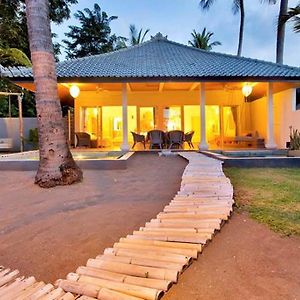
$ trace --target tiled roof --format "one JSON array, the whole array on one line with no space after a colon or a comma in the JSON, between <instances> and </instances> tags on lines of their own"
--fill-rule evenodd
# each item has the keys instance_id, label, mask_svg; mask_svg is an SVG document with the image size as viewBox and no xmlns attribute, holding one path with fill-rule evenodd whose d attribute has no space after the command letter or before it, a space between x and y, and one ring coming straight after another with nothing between
<instances>
[{"instance_id":1,"label":"tiled roof","mask_svg":"<svg viewBox=\"0 0 300 300\"><path fill-rule=\"evenodd\" d=\"M262 80L267 79L272 80L300 80L300 68L277 64L260 60L247 58L207 51L194 48L171 41L159 34L151 39L151 40L139 45L109 53L92 56L88 56L84 58L68 60L57 63L57 72L58 80L62 81L70 79L88 81L110 81L112 82L130 80L134 81L151 80L172 80L176 81L191 80L234 80L243 79ZM31 69L25 68L14 68L1 70L3 75L15 79L25 80L32 77Z\"/></svg>"}]
</instances>

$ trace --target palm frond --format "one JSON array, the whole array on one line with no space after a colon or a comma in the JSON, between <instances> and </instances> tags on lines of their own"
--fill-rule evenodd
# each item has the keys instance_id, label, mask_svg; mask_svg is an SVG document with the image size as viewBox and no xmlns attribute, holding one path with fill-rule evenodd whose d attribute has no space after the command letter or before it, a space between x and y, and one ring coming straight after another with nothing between
<instances>
[{"instance_id":1,"label":"palm frond","mask_svg":"<svg viewBox=\"0 0 300 300\"><path fill-rule=\"evenodd\" d=\"M203 10L209 10L211 6L212 6L215 1L216 0L200 0L199 5Z\"/></svg>"},{"instance_id":2,"label":"palm frond","mask_svg":"<svg viewBox=\"0 0 300 300\"><path fill-rule=\"evenodd\" d=\"M0 51L0 64L4 66L24 66L29 67L31 66L31 62L30 60L25 53L20 50L16 48L1 48Z\"/></svg>"},{"instance_id":3,"label":"palm frond","mask_svg":"<svg viewBox=\"0 0 300 300\"><path fill-rule=\"evenodd\" d=\"M232 10L233 14L237 14L240 10L242 5L241 2L244 0L233 0L232 6Z\"/></svg>"}]
</instances>

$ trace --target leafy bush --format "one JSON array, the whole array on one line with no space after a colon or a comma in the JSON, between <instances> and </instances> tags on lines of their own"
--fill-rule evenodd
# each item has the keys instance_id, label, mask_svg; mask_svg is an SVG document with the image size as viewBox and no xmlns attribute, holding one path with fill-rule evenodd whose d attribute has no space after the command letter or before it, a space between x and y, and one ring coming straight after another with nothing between
<instances>
[{"instance_id":1,"label":"leafy bush","mask_svg":"<svg viewBox=\"0 0 300 300\"><path fill-rule=\"evenodd\" d=\"M29 135L27 141L30 145L31 144L34 149L38 149L38 141L39 143L38 134L38 129L36 128L34 128L29 130Z\"/></svg>"},{"instance_id":2,"label":"leafy bush","mask_svg":"<svg viewBox=\"0 0 300 300\"><path fill-rule=\"evenodd\" d=\"M300 150L300 132L296 129L292 129L294 128L290 127L290 150Z\"/></svg>"}]
</instances>

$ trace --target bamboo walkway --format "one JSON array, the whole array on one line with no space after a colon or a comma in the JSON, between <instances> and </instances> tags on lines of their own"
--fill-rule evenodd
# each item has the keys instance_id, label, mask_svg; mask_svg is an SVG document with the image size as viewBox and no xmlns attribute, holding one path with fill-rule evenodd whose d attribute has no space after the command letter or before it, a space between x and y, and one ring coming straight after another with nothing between
<instances>
[{"instance_id":1,"label":"bamboo walkway","mask_svg":"<svg viewBox=\"0 0 300 300\"><path fill-rule=\"evenodd\" d=\"M160 299L177 280L179 276L198 256L204 246L222 226L232 212L233 200L233 188L228 178L223 174L221 162L197 153L182 152L180 155L190 161L183 174L180 190L174 198L156 218L146 223L144 227L121 239L110 248L105 249L104 253L88 260L86 266L79 266L75 273L69 273L66 279L56 281L55 286L41 282L37 282L34 277L25 278L20 276L17 270L13 271L0 267L0 299L9 300L34 299L49 300L70 300L74 299L87 300L97 299L106 300L139 300L143 299L152 300Z\"/></svg>"}]
</instances>

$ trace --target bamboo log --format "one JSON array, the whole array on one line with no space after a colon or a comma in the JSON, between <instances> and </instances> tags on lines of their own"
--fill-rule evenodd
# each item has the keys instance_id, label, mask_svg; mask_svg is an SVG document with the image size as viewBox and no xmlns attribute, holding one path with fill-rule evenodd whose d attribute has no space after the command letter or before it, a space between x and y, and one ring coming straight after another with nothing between
<instances>
[{"instance_id":1,"label":"bamboo log","mask_svg":"<svg viewBox=\"0 0 300 300\"><path fill-rule=\"evenodd\" d=\"M138 234L133 235L138 239L154 240L168 242L175 242L188 243L192 243L205 244L207 240L208 239L201 239L201 238L185 236L169 235L168 236L163 234L158 233L154 234L155 233L150 234L146 234L146 232L141 232Z\"/></svg>"},{"instance_id":2,"label":"bamboo log","mask_svg":"<svg viewBox=\"0 0 300 300\"><path fill-rule=\"evenodd\" d=\"M169 280L167 281L177 282L178 274L176 270L165 269L163 268L159 268L140 266L122 263L109 261L105 261L94 259L88 259L87 266L118 273L130 275L140 277L158 279Z\"/></svg>"},{"instance_id":3,"label":"bamboo log","mask_svg":"<svg viewBox=\"0 0 300 300\"><path fill-rule=\"evenodd\" d=\"M58 280L57 280L55 284L56 285L63 289L64 291L69 292L76 294L83 295L90 297L96 298L97 299L98 294L101 288L95 285L79 282L70 281L66 280L60 280L62 279Z\"/></svg>"},{"instance_id":4,"label":"bamboo log","mask_svg":"<svg viewBox=\"0 0 300 300\"><path fill-rule=\"evenodd\" d=\"M79 274L102 279L115 281L118 282L122 282L130 284L142 286L155 289L166 291L169 289L172 283L169 281L156 279L136 277L134 276L125 275L113 272L101 270L94 268L84 267L80 267L75 271Z\"/></svg>"},{"instance_id":5,"label":"bamboo log","mask_svg":"<svg viewBox=\"0 0 300 300\"><path fill-rule=\"evenodd\" d=\"M166 244L162 245L151 245L147 244L145 245L139 244L127 243L122 241L119 243L115 243L113 248L117 248L136 249L143 251L144 250L154 250L154 251L167 253L168 252L170 253L183 255L189 257L197 258L197 250L193 249L168 247ZM134 235L136 233L140 233L140 231L134 231ZM141 232L143 233L147 233L148 235L148 232Z\"/></svg>"},{"instance_id":6,"label":"bamboo log","mask_svg":"<svg viewBox=\"0 0 300 300\"><path fill-rule=\"evenodd\" d=\"M188 219L182 219L178 218L178 219L171 220L173 219L153 219L152 218L151 223L161 224L165 224L172 223L177 224L181 223L193 225L193 226L197 227L206 226L204 225L211 226L220 225L222 220L220 219L202 219L198 220Z\"/></svg>"},{"instance_id":7,"label":"bamboo log","mask_svg":"<svg viewBox=\"0 0 300 300\"><path fill-rule=\"evenodd\" d=\"M155 289L129 284L117 282L114 282L102 279L91 277L85 275L81 275L78 281L78 282L90 284L92 284L101 288L105 288L113 290L127 295L136 297L148 300L156 300L161 298L163 294L163 291L162 291Z\"/></svg>"},{"instance_id":8,"label":"bamboo log","mask_svg":"<svg viewBox=\"0 0 300 300\"><path fill-rule=\"evenodd\" d=\"M141 227L140 226L139 231L148 231L163 232L167 231L178 232L184 232L197 233L197 230L194 228L169 228L171 227L165 228L153 228L145 227Z\"/></svg>"},{"instance_id":9,"label":"bamboo log","mask_svg":"<svg viewBox=\"0 0 300 300\"><path fill-rule=\"evenodd\" d=\"M211 239L211 235L209 234L195 233L186 233L162 232L140 231L134 231L133 234L134 235L141 237L153 237L154 239L173 242L181 242L196 243L205 244L208 239ZM194 258L196 257L191 256Z\"/></svg>"},{"instance_id":10,"label":"bamboo log","mask_svg":"<svg viewBox=\"0 0 300 300\"><path fill-rule=\"evenodd\" d=\"M28 298L38 290L44 286L45 286L45 283L41 282L36 282L26 288L22 291L18 292L14 297L14 300L22 300L26 298L26 299Z\"/></svg>"},{"instance_id":11,"label":"bamboo log","mask_svg":"<svg viewBox=\"0 0 300 300\"><path fill-rule=\"evenodd\" d=\"M163 212L168 213L187 212L196 213L213 213L228 214L232 211L231 207L188 207L179 207L174 205L170 205L172 206L165 207L163 211Z\"/></svg>"},{"instance_id":12,"label":"bamboo log","mask_svg":"<svg viewBox=\"0 0 300 300\"><path fill-rule=\"evenodd\" d=\"M136 265L154 267L158 267L159 269L162 265L161 261L159 261L152 259L139 258L129 257L116 256L108 255L100 255L95 258L98 259L103 260L107 260L124 263L124 258L128 259L126 263ZM181 272L183 268L182 264L177 264L168 262L164 262L163 266L167 269L175 270L179 272Z\"/></svg>"},{"instance_id":13,"label":"bamboo log","mask_svg":"<svg viewBox=\"0 0 300 300\"><path fill-rule=\"evenodd\" d=\"M64 290L60 287L57 288L53 290L49 293L38 299L41 300L55 300L61 297L66 294L65 293Z\"/></svg>"},{"instance_id":14,"label":"bamboo log","mask_svg":"<svg viewBox=\"0 0 300 300\"><path fill-rule=\"evenodd\" d=\"M135 236L129 235L128 234L126 238L121 238L120 241L126 243L130 243L147 245L164 246L175 248L190 249L196 250L199 252L203 251L202 250L202 246L198 244L187 243L167 242L162 241L150 240L139 239L133 238Z\"/></svg>"},{"instance_id":15,"label":"bamboo log","mask_svg":"<svg viewBox=\"0 0 300 300\"><path fill-rule=\"evenodd\" d=\"M0 273L0 279L11 271L11 269L9 268L4 269L4 267L2 267Z\"/></svg>"},{"instance_id":16,"label":"bamboo log","mask_svg":"<svg viewBox=\"0 0 300 300\"><path fill-rule=\"evenodd\" d=\"M182 264L184 265L189 264L191 263L192 259L191 257L187 257L183 255L174 254L168 253L164 253L151 250L146 250L142 251L135 249L122 249L106 248L104 251L104 255L126 256L139 258L156 259L156 260L164 262L164 261Z\"/></svg>"},{"instance_id":17,"label":"bamboo log","mask_svg":"<svg viewBox=\"0 0 300 300\"><path fill-rule=\"evenodd\" d=\"M173 233L199 233L210 236L214 233L215 229L216 228L199 228L201 229L193 228L187 228L183 227L179 228L174 228L170 226L171 227L165 227L161 228L157 227L142 227L138 230L143 231L147 231L164 233L168 232Z\"/></svg>"},{"instance_id":18,"label":"bamboo log","mask_svg":"<svg viewBox=\"0 0 300 300\"><path fill-rule=\"evenodd\" d=\"M60 300L73 300L76 298L69 292L68 292L63 296L58 299Z\"/></svg>"},{"instance_id":19,"label":"bamboo log","mask_svg":"<svg viewBox=\"0 0 300 300\"><path fill-rule=\"evenodd\" d=\"M205 209L212 208L227 208L231 209L232 207L232 203L193 203L186 203L174 202L170 202L170 204L165 207L172 208L184 208L184 207L189 209L192 208L201 208Z\"/></svg>"},{"instance_id":20,"label":"bamboo log","mask_svg":"<svg viewBox=\"0 0 300 300\"><path fill-rule=\"evenodd\" d=\"M15 270L5 275L0 278L0 286L2 286L8 283L16 278L19 273L19 271L17 270Z\"/></svg>"},{"instance_id":21,"label":"bamboo log","mask_svg":"<svg viewBox=\"0 0 300 300\"><path fill-rule=\"evenodd\" d=\"M201 230L211 230L216 229L214 230L219 230L220 228L220 222L215 222L217 223L211 222L212 223L206 222L202 222L204 223L198 222L186 222L182 221L178 222L172 221L167 222L159 222L161 223L155 222L149 222L145 224L146 228L190 228L195 229L199 232L201 232Z\"/></svg>"},{"instance_id":22,"label":"bamboo log","mask_svg":"<svg viewBox=\"0 0 300 300\"><path fill-rule=\"evenodd\" d=\"M11 290L18 287L18 286L22 284L22 279L23 281L25 277L24 276L20 277L19 277L15 279L16 280L8 284L6 284L1 287L0 288L0 298L1 300L1 296L6 293L10 290Z\"/></svg>"},{"instance_id":23,"label":"bamboo log","mask_svg":"<svg viewBox=\"0 0 300 300\"><path fill-rule=\"evenodd\" d=\"M153 228L155 229L149 228L144 228L143 230L135 231L132 233L135 235L145 234L147 235L164 234L168 236L166 237L173 236L182 236L187 237L185 236L194 237L201 237L209 239L211 239L212 235L213 232L210 232L206 229L199 232L195 229L191 232L189 228L186 232L184 228L182 228L179 231L176 227L173 231L173 228Z\"/></svg>"},{"instance_id":24,"label":"bamboo log","mask_svg":"<svg viewBox=\"0 0 300 300\"><path fill-rule=\"evenodd\" d=\"M55 287L51 284L46 284L45 286L41 288L32 295L31 294L30 300L35 300L39 299L48 293L50 293L54 288Z\"/></svg>"},{"instance_id":25,"label":"bamboo log","mask_svg":"<svg viewBox=\"0 0 300 300\"><path fill-rule=\"evenodd\" d=\"M3 288L0 293L0 298L3 299L14 299L15 295L20 292L21 292L25 289L30 286L35 282L35 278L33 277L29 277L29 278L18 280L17 279L9 285Z\"/></svg>"},{"instance_id":26,"label":"bamboo log","mask_svg":"<svg viewBox=\"0 0 300 300\"><path fill-rule=\"evenodd\" d=\"M67 280L72 281L77 281L79 279L79 275L76 273L75 273L71 272L73 273L68 273L66 277Z\"/></svg>"},{"instance_id":27,"label":"bamboo log","mask_svg":"<svg viewBox=\"0 0 300 300\"><path fill-rule=\"evenodd\" d=\"M142 298L136 298L138 297L131 296L111 290L104 288L103 288L99 291L98 298L98 299L105 300L139 300Z\"/></svg>"},{"instance_id":28,"label":"bamboo log","mask_svg":"<svg viewBox=\"0 0 300 300\"><path fill-rule=\"evenodd\" d=\"M157 216L158 219L178 219L176 218L183 219L222 219L226 220L228 219L228 215L224 213L220 213L216 212L217 213L212 212L208 212L196 213L187 212L185 213L159 213Z\"/></svg>"}]
</instances>

